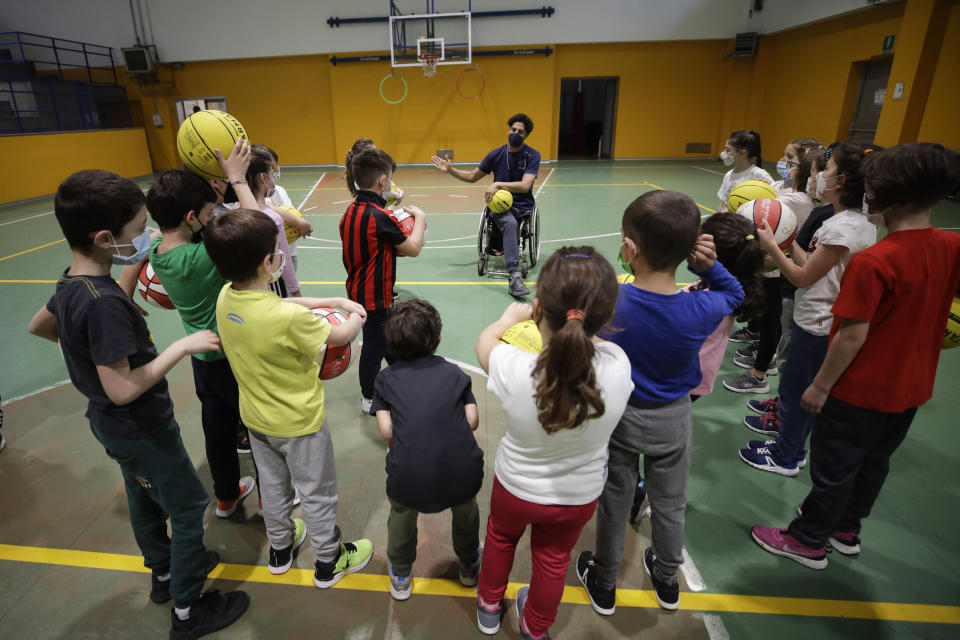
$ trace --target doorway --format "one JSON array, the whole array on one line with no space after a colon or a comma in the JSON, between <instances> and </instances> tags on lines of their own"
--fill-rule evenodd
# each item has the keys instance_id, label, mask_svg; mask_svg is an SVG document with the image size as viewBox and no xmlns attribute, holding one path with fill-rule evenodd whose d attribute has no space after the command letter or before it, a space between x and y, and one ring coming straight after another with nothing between
<instances>
[{"instance_id":1,"label":"doorway","mask_svg":"<svg viewBox=\"0 0 960 640\"><path fill-rule=\"evenodd\" d=\"M176 101L176 107L178 119L178 124L182 124L187 117L196 111L209 109L227 112L227 102L225 96L219 96L215 97L207 97L180 99Z\"/></svg>"},{"instance_id":2,"label":"doorway","mask_svg":"<svg viewBox=\"0 0 960 640\"><path fill-rule=\"evenodd\" d=\"M890 60L868 62L864 64L860 89L848 133L847 141L862 145L873 144L883 105L892 64Z\"/></svg>"},{"instance_id":3,"label":"doorway","mask_svg":"<svg viewBox=\"0 0 960 640\"><path fill-rule=\"evenodd\" d=\"M561 88L558 154L558 159L611 159L613 154L616 111L618 87L618 77L608 78L565 78L561 80Z\"/></svg>"}]
</instances>

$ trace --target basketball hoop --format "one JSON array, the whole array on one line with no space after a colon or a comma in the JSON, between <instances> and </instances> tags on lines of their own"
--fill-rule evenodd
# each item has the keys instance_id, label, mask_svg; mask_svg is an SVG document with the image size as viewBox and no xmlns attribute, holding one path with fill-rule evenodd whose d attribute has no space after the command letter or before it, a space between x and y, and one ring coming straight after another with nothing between
<instances>
[{"instance_id":1,"label":"basketball hoop","mask_svg":"<svg viewBox=\"0 0 960 640\"><path fill-rule=\"evenodd\" d=\"M432 77L436 76L437 70L437 64L441 56L432 54L424 54L422 53L417 57L423 69L424 77Z\"/></svg>"}]
</instances>

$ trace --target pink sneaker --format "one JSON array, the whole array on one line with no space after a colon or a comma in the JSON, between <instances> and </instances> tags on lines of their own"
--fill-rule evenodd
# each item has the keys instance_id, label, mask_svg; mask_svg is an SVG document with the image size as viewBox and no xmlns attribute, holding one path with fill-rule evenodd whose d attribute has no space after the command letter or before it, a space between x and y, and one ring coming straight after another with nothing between
<instances>
[{"instance_id":1,"label":"pink sneaker","mask_svg":"<svg viewBox=\"0 0 960 640\"><path fill-rule=\"evenodd\" d=\"M808 547L797 540L784 529L757 525L752 528L751 533L754 540L763 548L771 553L789 558L803 565L813 569L821 570L827 568L826 547L814 548Z\"/></svg>"},{"instance_id":2,"label":"pink sneaker","mask_svg":"<svg viewBox=\"0 0 960 640\"><path fill-rule=\"evenodd\" d=\"M844 555L856 555L861 552L860 543L861 542L857 534L850 532L834 531L828 538L828 545L838 552Z\"/></svg>"}]
</instances>

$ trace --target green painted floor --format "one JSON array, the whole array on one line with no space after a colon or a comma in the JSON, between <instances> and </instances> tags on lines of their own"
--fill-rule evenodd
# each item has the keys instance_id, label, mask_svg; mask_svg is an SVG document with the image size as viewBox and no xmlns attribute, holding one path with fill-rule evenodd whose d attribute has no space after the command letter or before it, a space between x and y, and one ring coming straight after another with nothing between
<instances>
[{"instance_id":1,"label":"green painted floor","mask_svg":"<svg viewBox=\"0 0 960 640\"><path fill-rule=\"evenodd\" d=\"M787 524L810 484L805 471L793 480L751 469L737 459L736 450L754 435L742 426L746 398L720 389L719 379L739 372L727 358L713 394L694 404L695 432L685 544L708 593L960 606L960 544L957 540L960 455L953 402L960 390L960 348L942 356L934 398L920 411L908 438L894 458L890 478L863 532L864 552L855 560L832 554L829 569L819 573L762 552L748 537L750 524ZM70 261L65 242L15 255L61 238L49 198L0 209L0 336L3 346L0 393L4 399L6 449L0 455L0 544L136 554L118 472L88 431L82 399L69 384L9 403L67 378L56 348L25 333L25 325L54 289L52 282ZM476 277L476 227L483 193L425 167L401 167L394 180L428 213L429 243L419 259L403 259L398 267L401 297L426 297L438 307L445 322L440 354L475 367L474 338L511 300L502 281ZM170 610L148 603L146 574L0 560L0 637L164 637ZM345 589L319 593L313 588L249 582L245 586L255 598L250 612L222 637L293 636L359 638L478 637L469 598L419 594L406 603L394 603L386 593ZM719 162L569 162L544 164L538 183L545 255L565 244L590 243L614 261L621 211L640 193L658 187L683 191L711 209L721 177ZM750 613L664 612L656 608L619 607L616 616L603 619L583 604L563 604L552 635L566 638L715 637L756 638L953 638L958 625ZM328 384L329 421L335 444L341 496L340 524L347 537L370 536L378 548L365 574L385 573L386 513L382 446L372 419L359 415L355 371ZM314 225L314 236L300 242L299 272L306 295L343 295L343 275L336 224L348 198L339 169L323 168L284 168L280 180ZM206 540L230 563L264 565L268 547L252 501L230 521L211 517ZM210 483L188 363L181 363L168 376L184 438L205 482ZM417 577L452 577L448 516L422 521ZM482 376L472 374L483 420L477 436L487 456L487 478L480 497L482 515L487 512L494 451L504 427L498 401L486 392ZM621 589L651 589L638 560L650 537L646 520L629 539ZM152 309L147 321L160 348L183 334L176 313ZM960 228L960 204L944 202L935 209L935 226ZM521 583L529 578L528 550L521 550L512 579ZM519 638L514 617L508 619L501 636ZM594 531L591 522L576 549L591 547ZM310 568L313 556L307 550L294 566ZM235 589L237 582L222 580L215 585ZM824 615L843 610L823 603ZM688 282L691 276L681 269L677 281ZM567 587L578 585L571 570Z\"/></svg>"}]
</instances>

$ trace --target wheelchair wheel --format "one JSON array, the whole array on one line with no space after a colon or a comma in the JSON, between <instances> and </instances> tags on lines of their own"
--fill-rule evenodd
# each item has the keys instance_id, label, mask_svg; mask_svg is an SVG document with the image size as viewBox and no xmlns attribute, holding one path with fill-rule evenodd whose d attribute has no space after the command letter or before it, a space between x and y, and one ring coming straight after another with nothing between
<instances>
[{"instance_id":1,"label":"wheelchair wheel","mask_svg":"<svg viewBox=\"0 0 960 640\"><path fill-rule=\"evenodd\" d=\"M488 215L485 208L481 215L478 231L477 250L478 248L478 260L477 267L478 275L482 277L486 274L487 263L489 255L487 251L489 244Z\"/></svg>"},{"instance_id":2,"label":"wheelchair wheel","mask_svg":"<svg viewBox=\"0 0 960 640\"><path fill-rule=\"evenodd\" d=\"M539 211L536 207L532 215L532 219L530 223L532 226L529 243L529 264L531 268L535 266L539 260L540 250L540 226Z\"/></svg>"}]
</instances>

